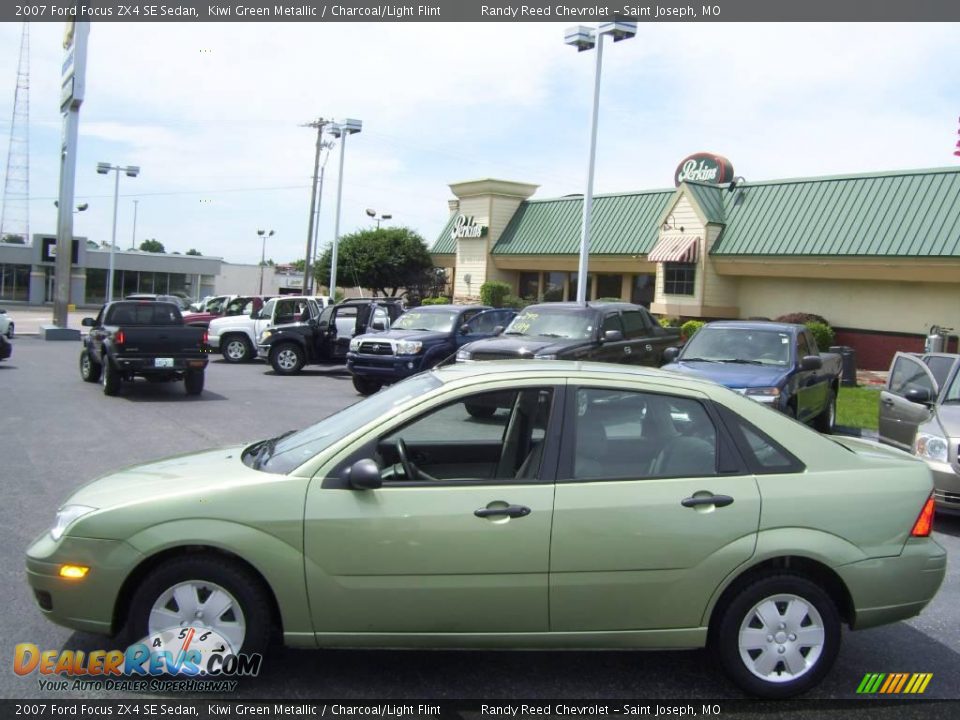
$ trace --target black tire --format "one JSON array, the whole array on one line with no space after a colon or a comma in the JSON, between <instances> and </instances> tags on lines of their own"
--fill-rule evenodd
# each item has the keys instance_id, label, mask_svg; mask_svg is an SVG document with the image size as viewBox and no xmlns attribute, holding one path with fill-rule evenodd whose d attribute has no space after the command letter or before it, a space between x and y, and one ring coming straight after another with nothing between
<instances>
[{"instance_id":1,"label":"black tire","mask_svg":"<svg viewBox=\"0 0 960 720\"><path fill-rule=\"evenodd\" d=\"M14 337L15 326L13 322L11 322L8 327L6 334L6 335L8 339L13 339Z\"/></svg>"},{"instance_id":2,"label":"black tire","mask_svg":"<svg viewBox=\"0 0 960 720\"><path fill-rule=\"evenodd\" d=\"M108 357L105 356L101 364L102 370L101 378L104 395L111 396L115 396L119 393L122 382L122 378L119 372L113 366Z\"/></svg>"},{"instance_id":3,"label":"black tire","mask_svg":"<svg viewBox=\"0 0 960 720\"><path fill-rule=\"evenodd\" d=\"M352 378L352 382L355 389L358 393L364 396L372 395L381 389L382 383L378 380L354 375Z\"/></svg>"},{"instance_id":4,"label":"black tire","mask_svg":"<svg viewBox=\"0 0 960 720\"><path fill-rule=\"evenodd\" d=\"M184 386L187 395L197 396L201 394L204 388L205 374L205 370L186 370L184 377Z\"/></svg>"},{"instance_id":5,"label":"black tire","mask_svg":"<svg viewBox=\"0 0 960 720\"><path fill-rule=\"evenodd\" d=\"M253 349L248 338L242 334L230 334L221 339L221 351L224 358L227 362L234 363L242 363L250 361L253 356Z\"/></svg>"},{"instance_id":6,"label":"black tire","mask_svg":"<svg viewBox=\"0 0 960 720\"><path fill-rule=\"evenodd\" d=\"M171 559L152 570L139 585L131 600L126 620L125 634L132 642L166 628L150 627L149 620L152 610L169 590L181 584L192 584L197 591L197 598L205 603L204 591L225 591L232 601L230 606L215 619L207 618L197 624L216 629L231 630L232 638L225 631L220 634L240 646L232 648L234 652L261 653L266 650L274 630L274 616L269 594L259 578L241 564L225 558L193 555ZM180 610L172 599L162 606L174 614ZM171 627L180 625L171 618ZM237 636L242 636L239 642L234 641ZM243 628L239 633L237 625Z\"/></svg>"},{"instance_id":7,"label":"black tire","mask_svg":"<svg viewBox=\"0 0 960 720\"><path fill-rule=\"evenodd\" d=\"M273 347L269 356L272 367L279 375L293 375L299 373L305 363L304 353L301 347L294 343L287 342Z\"/></svg>"},{"instance_id":8,"label":"black tire","mask_svg":"<svg viewBox=\"0 0 960 720\"><path fill-rule=\"evenodd\" d=\"M774 572L759 577L741 590L716 614L711 632L712 649L729 678L746 693L763 698L780 699L794 696L807 691L819 683L829 671L837 656L841 636L840 619L833 601L820 586L804 577L780 572ZM768 623L761 621L758 608L766 603L771 603L767 616ZM795 669L789 666L790 661L796 664Z\"/></svg>"},{"instance_id":9,"label":"black tire","mask_svg":"<svg viewBox=\"0 0 960 720\"><path fill-rule=\"evenodd\" d=\"M88 350L84 349L80 355L79 363L81 378L86 382L95 383L100 380L102 369L100 364L94 361Z\"/></svg>"},{"instance_id":10,"label":"black tire","mask_svg":"<svg viewBox=\"0 0 960 720\"><path fill-rule=\"evenodd\" d=\"M829 397L827 406L821 414L816 417L814 421L814 426L816 430L824 434L829 434L833 432L836 419L836 409L837 397L835 391L831 388L829 392Z\"/></svg>"},{"instance_id":11,"label":"black tire","mask_svg":"<svg viewBox=\"0 0 960 720\"><path fill-rule=\"evenodd\" d=\"M492 417L496 412L497 408L492 406L478 405L467 403L465 407L468 413L473 417L481 419L486 419Z\"/></svg>"}]
</instances>

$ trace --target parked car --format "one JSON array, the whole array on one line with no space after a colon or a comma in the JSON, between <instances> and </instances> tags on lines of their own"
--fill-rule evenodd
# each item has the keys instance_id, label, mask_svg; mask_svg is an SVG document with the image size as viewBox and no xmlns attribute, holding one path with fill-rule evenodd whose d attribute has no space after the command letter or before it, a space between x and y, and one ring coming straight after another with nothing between
<instances>
[{"instance_id":1,"label":"parked car","mask_svg":"<svg viewBox=\"0 0 960 720\"><path fill-rule=\"evenodd\" d=\"M7 313L6 309L0 309L0 335L2 335L9 339L13 339L15 332L15 324L12 318Z\"/></svg>"},{"instance_id":2,"label":"parked car","mask_svg":"<svg viewBox=\"0 0 960 720\"><path fill-rule=\"evenodd\" d=\"M223 295L219 296L211 296L198 303L191 304L189 310L183 313L185 324L208 327L210 320L224 315L230 301L237 296L231 295ZM239 314L243 307L243 303L235 303L231 306L233 310L232 314Z\"/></svg>"},{"instance_id":3,"label":"parked car","mask_svg":"<svg viewBox=\"0 0 960 720\"><path fill-rule=\"evenodd\" d=\"M691 337L682 349L673 348L666 353L670 362L664 369L707 378L739 392L750 398L806 423L812 423L820 432L831 432L835 423L837 399L843 359L836 353L820 353L813 335L804 325L758 321L718 321L706 324Z\"/></svg>"},{"instance_id":4,"label":"parked car","mask_svg":"<svg viewBox=\"0 0 960 720\"><path fill-rule=\"evenodd\" d=\"M7 339L6 335L0 334L0 360L5 360L9 358L12 354L12 343Z\"/></svg>"},{"instance_id":5,"label":"parked car","mask_svg":"<svg viewBox=\"0 0 960 720\"><path fill-rule=\"evenodd\" d=\"M220 351L227 362L235 363L248 362L256 357L257 338L264 329L277 325L297 322L319 314L319 304L315 298L299 296L285 296L267 299L261 296L245 296L242 303L241 312L212 319L209 324L210 342L212 349ZM227 312L241 305L240 298L236 298L227 304Z\"/></svg>"},{"instance_id":6,"label":"parked car","mask_svg":"<svg viewBox=\"0 0 960 720\"><path fill-rule=\"evenodd\" d=\"M287 327L278 327L264 331L260 336L258 346L260 356L268 360L276 373L283 375L298 374L306 364L345 363L351 339L356 336L390 329L392 322L403 313L403 308L400 300L392 298L352 298L324 309L320 315L306 322Z\"/></svg>"},{"instance_id":7,"label":"parked car","mask_svg":"<svg viewBox=\"0 0 960 720\"><path fill-rule=\"evenodd\" d=\"M401 381L299 432L124 469L79 488L60 508L53 526L27 549L27 576L42 613L59 624L86 632L116 633L124 625L132 638L197 624L227 638L235 652L261 652L276 633L296 647L692 648L711 645L719 664L746 693L781 698L805 691L821 681L838 655L842 623L858 630L913 617L932 600L946 573L946 553L930 535L933 506L930 470L910 455L862 439L825 437L714 383L653 369L600 364L523 361L448 365ZM490 394L512 394L513 402L488 419L473 418L466 407ZM89 571L78 580L59 576L63 564L82 564ZM212 593L217 605L199 620L195 609Z\"/></svg>"},{"instance_id":8,"label":"parked car","mask_svg":"<svg viewBox=\"0 0 960 720\"><path fill-rule=\"evenodd\" d=\"M388 331L355 336L350 341L346 361L356 390L363 395L373 394L383 386L430 368L454 355L460 346L484 338L491 337L508 325L517 313L511 309L496 309L481 305L427 305L408 310L393 323Z\"/></svg>"},{"instance_id":9,"label":"parked car","mask_svg":"<svg viewBox=\"0 0 960 720\"><path fill-rule=\"evenodd\" d=\"M136 377L143 377L152 382L183 381L187 395L198 395L202 393L208 357L207 333L205 329L185 326L176 304L157 301L120 301L104 304L96 318L83 318L82 326L91 328L84 340L79 362L81 378L87 382L102 381L104 395L118 395L123 381L131 381Z\"/></svg>"},{"instance_id":10,"label":"parked car","mask_svg":"<svg viewBox=\"0 0 960 720\"><path fill-rule=\"evenodd\" d=\"M586 305L568 302L550 302L527 307L516 316L501 335L464 345L457 353L456 361L469 361L503 359L538 359L587 360L655 366L662 365L664 350L680 341L679 329L661 327L644 307L627 303L591 302Z\"/></svg>"},{"instance_id":11,"label":"parked car","mask_svg":"<svg viewBox=\"0 0 960 720\"><path fill-rule=\"evenodd\" d=\"M183 297L178 295L168 294L137 293L124 296L126 300L155 301L166 302L175 304L182 313L189 309L189 302Z\"/></svg>"},{"instance_id":12,"label":"parked car","mask_svg":"<svg viewBox=\"0 0 960 720\"><path fill-rule=\"evenodd\" d=\"M879 441L912 453L925 461L933 473L937 508L944 512L960 513L960 458L957 453L960 446L960 355L951 353L935 353L917 354L898 352L892 360L887 383L879 398Z\"/></svg>"}]
</instances>

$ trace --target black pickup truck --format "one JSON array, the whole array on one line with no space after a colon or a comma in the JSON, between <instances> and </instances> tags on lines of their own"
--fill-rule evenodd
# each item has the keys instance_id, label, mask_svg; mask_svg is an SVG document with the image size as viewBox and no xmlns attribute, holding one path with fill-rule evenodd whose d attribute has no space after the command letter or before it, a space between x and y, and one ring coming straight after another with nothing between
<instances>
[{"instance_id":1,"label":"black pickup truck","mask_svg":"<svg viewBox=\"0 0 960 720\"><path fill-rule=\"evenodd\" d=\"M277 326L263 331L258 340L259 355L269 361L277 374L284 375L298 374L306 364L332 364L345 362L350 342L354 336L388 330L394 320L402 314L403 308L399 300L391 298L353 298L325 308L316 318L312 317L306 322Z\"/></svg>"},{"instance_id":2,"label":"black pickup truck","mask_svg":"<svg viewBox=\"0 0 960 720\"><path fill-rule=\"evenodd\" d=\"M202 392L209 351L206 329L186 326L176 304L151 301L118 301L104 305L96 318L84 318L81 325L91 328L84 341L79 363L82 380L89 382L102 381L104 395L118 395L123 381L139 376L153 382L183 381L187 395L198 395Z\"/></svg>"},{"instance_id":3,"label":"black pickup truck","mask_svg":"<svg viewBox=\"0 0 960 720\"><path fill-rule=\"evenodd\" d=\"M538 359L581 360L658 366L662 364L664 349L679 343L679 330L661 327L644 307L628 303L592 302L585 304L552 302L529 306L516 316L503 333L496 337L471 343L460 348L456 356L457 362L502 359Z\"/></svg>"}]
</instances>

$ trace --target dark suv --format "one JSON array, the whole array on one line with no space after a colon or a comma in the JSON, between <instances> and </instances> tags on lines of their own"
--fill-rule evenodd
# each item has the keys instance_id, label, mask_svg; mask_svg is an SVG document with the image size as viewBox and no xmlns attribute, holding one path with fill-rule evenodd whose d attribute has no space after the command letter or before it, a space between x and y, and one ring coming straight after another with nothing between
<instances>
[{"instance_id":1,"label":"dark suv","mask_svg":"<svg viewBox=\"0 0 960 720\"><path fill-rule=\"evenodd\" d=\"M544 359L583 360L656 366L663 364L663 350L680 342L679 330L662 328L643 306L616 302L592 302L585 305L567 302L532 305L523 310L499 336L465 345L457 353L457 361L472 361L502 359Z\"/></svg>"}]
</instances>

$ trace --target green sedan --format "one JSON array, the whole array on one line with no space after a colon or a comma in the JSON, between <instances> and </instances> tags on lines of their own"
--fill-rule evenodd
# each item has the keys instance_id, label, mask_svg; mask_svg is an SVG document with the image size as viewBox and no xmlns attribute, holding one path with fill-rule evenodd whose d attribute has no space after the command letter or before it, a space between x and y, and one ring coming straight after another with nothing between
<instances>
[{"instance_id":1,"label":"green sedan","mask_svg":"<svg viewBox=\"0 0 960 720\"><path fill-rule=\"evenodd\" d=\"M197 623L218 632L236 651L261 652L275 635L293 647L527 648L712 648L728 676L748 694L780 698L806 691L825 676L838 653L842 623L858 630L915 616L932 600L945 575L946 553L930 536L933 511L931 473L925 464L899 451L854 439L828 438L714 383L656 370L609 365L528 361L457 365L411 377L301 431L247 445L176 457L112 473L79 489L58 511L55 524L27 550L27 576L42 610L52 621L80 630L138 638Z\"/></svg>"}]
</instances>

